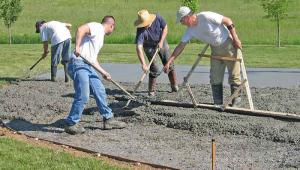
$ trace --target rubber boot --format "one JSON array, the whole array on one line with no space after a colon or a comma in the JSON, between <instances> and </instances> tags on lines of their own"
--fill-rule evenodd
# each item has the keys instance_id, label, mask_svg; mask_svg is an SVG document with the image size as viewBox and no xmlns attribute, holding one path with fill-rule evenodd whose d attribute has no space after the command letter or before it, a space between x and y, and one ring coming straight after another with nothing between
<instances>
[{"instance_id":1,"label":"rubber boot","mask_svg":"<svg viewBox=\"0 0 300 170\"><path fill-rule=\"evenodd\" d=\"M65 82L68 82L69 80L67 72L67 63L65 63L64 65L63 63L64 68L65 78Z\"/></svg>"},{"instance_id":2,"label":"rubber boot","mask_svg":"<svg viewBox=\"0 0 300 170\"><path fill-rule=\"evenodd\" d=\"M57 70L57 66L51 66L51 81L56 82L56 76Z\"/></svg>"},{"instance_id":3,"label":"rubber boot","mask_svg":"<svg viewBox=\"0 0 300 170\"><path fill-rule=\"evenodd\" d=\"M156 78L153 78L149 77L148 90L148 95L151 96L155 96L156 86Z\"/></svg>"},{"instance_id":4,"label":"rubber boot","mask_svg":"<svg viewBox=\"0 0 300 170\"><path fill-rule=\"evenodd\" d=\"M240 107L241 101L241 90L238 94L238 97L234 98L232 101L231 107ZM232 85L230 86L231 90L231 95L238 89L238 85Z\"/></svg>"},{"instance_id":5,"label":"rubber boot","mask_svg":"<svg viewBox=\"0 0 300 170\"><path fill-rule=\"evenodd\" d=\"M219 85L212 85L211 88L212 86L212 90L214 105L223 105L223 85L221 84Z\"/></svg>"},{"instance_id":6,"label":"rubber boot","mask_svg":"<svg viewBox=\"0 0 300 170\"><path fill-rule=\"evenodd\" d=\"M171 92L177 92L179 88L178 87L176 77L176 72L173 70L169 72L168 75L169 80L171 85Z\"/></svg>"}]
</instances>

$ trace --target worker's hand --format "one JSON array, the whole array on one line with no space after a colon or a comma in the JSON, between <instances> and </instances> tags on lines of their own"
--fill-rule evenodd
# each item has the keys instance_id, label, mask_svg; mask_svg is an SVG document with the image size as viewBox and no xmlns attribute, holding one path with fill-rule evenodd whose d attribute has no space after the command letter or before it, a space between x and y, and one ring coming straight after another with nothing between
<instances>
[{"instance_id":1,"label":"worker's hand","mask_svg":"<svg viewBox=\"0 0 300 170\"><path fill-rule=\"evenodd\" d=\"M158 48L161 49L163 48L163 42L160 41L158 45Z\"/></svg>"},{"instance_id":2,"label":"worker's hand","mask_svg":"<svg viewBox=\"0 0 300 170\"><path fill-rule=\"evenodd\" d=\"M142 67L143 72L146 73L148 70L148 66L145 64L143 64Z\"/></svg>"},{"instance_id":3,"label":"worker's hand","mask_svg":"<svg viewBox=\"0 0 300 170\"><path fill-rule=\"evenodd\" d=\"M103 78L109 81L111 80L111 77L109 73L105 72L106 73L102 74Z\"/></svg>"},{"instance_id":4,"label":"worker's hand","mask_svg":"<svg viewBox=\"0 0 300 170\"><path fill-rule=\"evenodd\" d=\"M242 45L240 40L237 38L238 39L233 39L233 43L234 47L238 49L242 49Z\"/></svg>"},{"instance_id":5,"label":"worker's hand","mask_svg":"<svg viewBox=\"0 0 300 170\"><path fill-rule=\"evenodd\" d=\"M75 52L74 53L76 57L80 57L81 53L80 55L80 48L75 48Z\"/></svg>"},{"instance_id":6,"label":"worker's hand","mask_svg":"<svg viewBox=\"0 0 300 170\"><path fill-rule=\"evenodd\" d=\"M167 64L163 67L163 71L166 73L170 73L169 72L170 63L168 61Z\"/></svg>"},{"instance_id":7,"label":"worker's hand","mask_svg":"<svg viewBox=\"0 0 300 170\"><path fill-rule=\"evenodd\" d=\"M48 56L49 50L45 51L44 52L42 55L43 58L46 58L47 54Z\"/></svg>"}]
</instances>

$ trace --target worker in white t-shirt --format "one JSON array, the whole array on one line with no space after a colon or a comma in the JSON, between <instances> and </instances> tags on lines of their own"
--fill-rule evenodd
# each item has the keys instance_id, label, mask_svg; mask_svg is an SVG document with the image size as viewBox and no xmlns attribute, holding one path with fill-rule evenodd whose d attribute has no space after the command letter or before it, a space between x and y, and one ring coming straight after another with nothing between
<instances>
[{"instance_id":1,"label":"worker in white t-shirt","mask_svg":"<svg viewBox=\"0 0 300 170\"><path fill-rule=\"evenodd\" d=\"M51 21L47 22L43 20L41 21L37 21L36 24L36 33L40 33L41 40L43 43L44 52L42 56L45 58L49 52L48 47L48 42L50 39L51 43L51 81L56 81L57 66L60 60L60 56L62 56L61 63L63 64L65 72L65 82L68 82L68 78L66 70L67 66L67 64L69 61L71 50L71 36L70 32L71 24L67 23L63 23L58 21Z\"/></svg>"},{"instance_id":2,"label":"worker in white t-shirt","mask_svg":"<svg viewBox=\"0 0 300 170\"><path fill-rule=\"evenodd\" d=\"M103 119L103 129L117 129L123 128L127 125L124 122L118 121L114 119L112 111L108 106L106 99L107 97L104 85L102 83L100 78L94 68L83 60L80 56L84 57L87 60L95 66L100 72L103 78L110 81L111 77L110 74L103 69L100 65L97 59L98 54L103 45L104 37L106 35L110 35L113 31L115 27L115 20L113 16L105 16L101 23L93 22L88 23L81 26L77 29L76 36L75 50L71 57L70 62L68 68L68 72L70 76L73 80L74 88L75 92L74 99L71 109L66 121L65 131L70 134L75 134L84 133L85 129L81 126L79 124L80 119L85 106L88 101L90 93L93 95L97 105L100 113Z\"/></svg>"},{"instance_id":3,"label":"worker in white t-shirt","mask_svg":"<svg viewBox=\"0 0 300 170\"><path fill-rule=\"evenodd\" d=\"M182 52L189 41L193 38L200 40L210 45L211 49L211 56L222 56L239 58L243 57L240 49L242 48L241 42L238 37L236 33L234 25L231 19L222 15L212 12L202 12L195 14L187 7L183 6L178 10L177 15L177 22L179 22L183 25L187 26L185 33L182 38L181 41L174 50L167 63L164 67L164 71L167 72L170 64L174 61L177 56ZM211 83L214 105L223 105L223 79L226 66L229 74L229 79L228 81L230 85L232 95L236 91L241 83L240 68L240 63L235 61L223 61L211 58L210 83ZM232 106L237 106L241 102L240 93L234 100L233 98Z\"/></svg>"}]
</instances>

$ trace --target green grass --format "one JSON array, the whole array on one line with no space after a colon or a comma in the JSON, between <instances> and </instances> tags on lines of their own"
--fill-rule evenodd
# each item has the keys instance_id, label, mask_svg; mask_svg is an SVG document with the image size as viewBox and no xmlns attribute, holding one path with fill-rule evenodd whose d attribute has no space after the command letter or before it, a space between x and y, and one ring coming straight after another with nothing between
<instances>
[{"instance_id":1,"label":"green grass","mask_svg":"<svg viewBox=\"0 0 300 170\"><path fill-rule=\"evenodd\" d=\"M118 169L122 169L116 167L110 166L103 162L94 158L82 157L75 157L67 153L60 151L54 151L49 149L37 147L18 141L4 137L0 137L0 169L47 169L51 170L58 169L101 169L105 170Z\"/></svg>"},{"instance_id":2,"label":"green grass","mask_svg":"<svg viewBox=\"0 0 300 170\"><path fill-rule=\"evenodd\" d=\"M2 84L9 80L19 77L25 76L25 74L34 63L41 57L42 49L42 44L18 44L16 45L1 45L0 52L0 84ZM243 49L244 56L246 67L256 67L299 68L300 66L299 54L300 46L293 45L280 48L277 48L273 46L258 46L246 45ZM135 45L131 44L105 44L103 48L100 52L100 62L107 63L139 63L135 49ZM191 65L195 60L198 53L202 50L203 46L202 44L188 44L182 54L176 59L175 64L184 64ZM31 75L50 71L50 54L46 59L41 61L32 71ZM209 60L205 58L201 61L200 65L209 65ZM171 51L175 48L175 45L170 45ZM205 53L210 54L209 50Z\"/></svg>"},{"instance_id":3,"label":"green grass","mask_svg":"<svg viewBox=\"0 0 300 170\"><path fill-rule=\"evenodd\" d=\"M175 24L175 15L176 11L181 4L181 0L151 0L147 1L137 0L111 0L107 1L103 0L42 0L24 0L22 3L24 9L18 21L14 24L12 29L14 37L13 38L14 43L35 43L39 42L38 35L34 33L34 24L36 20L42 19L49 20L55 20L69 22L73 24L72 33L73 37L78 26L86 22L92 21L96 21L100 22L102 17L107 14L114 15L117 21L117 26L114 34L105 41L111 43L133 43L136 30L132 23L137 19L137 11L143 8L147 8L151 13L159 12L167 21L169 29L168 39L170 43L177 43L185 30L183 26ZM237 28L238 35L244 44L275 44L275 40L276 30L275 23L263 18L265 14L260 5L258 0L251 1L249 0L224 0L220 1L210 0L199 0L200 11L208 10L217 12L232 18ZM290 0L288 11L288 18L282 22L282 45L292 44L296 44L300 45L300 17L300 0ZM8 42L6 29L1 20L0 25L0 43Z\"/></svg>"}]
</instances>

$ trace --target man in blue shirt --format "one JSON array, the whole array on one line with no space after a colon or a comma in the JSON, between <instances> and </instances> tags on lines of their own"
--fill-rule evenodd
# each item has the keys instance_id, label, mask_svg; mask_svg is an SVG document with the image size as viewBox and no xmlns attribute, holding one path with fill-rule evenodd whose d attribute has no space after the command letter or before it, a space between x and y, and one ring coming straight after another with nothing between
<instances>
[{"instance_id":1,"label":"man in blue shirt","mask_svg":"<svg viewBox=\"0 0 300 170\"><path fill-rule=\"evenodd\" d=\"M142 65L142 68L145 73L147 70L147 65L145 61L143 51L144 51L149 61L151 60L156 50L156 47L159 47L159 55L164 66L167 63L169 55L169 46L166 40L166 38L168 31L167 25L164 19L158 14L149 14L148 10L143 9L138 12L138 20L136 20L134 24L137 28L136 39L135 41L137 54ZM157 66L155 60L154 60L150 67L149 80L149 84L148 88L149 92L149 96L154 96L155 94L156 79L159 74L159 71ZM168 75L171 86L171 92L178 92L178 86L176 80L176 75L173 62L169 67L169 71Z\"/></svg>"}]
</instances>

